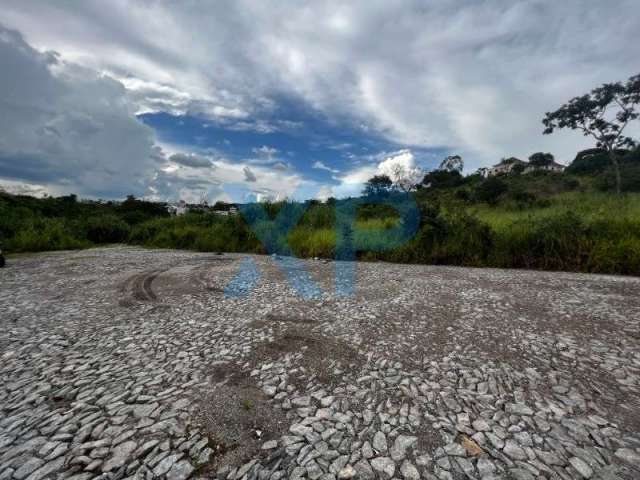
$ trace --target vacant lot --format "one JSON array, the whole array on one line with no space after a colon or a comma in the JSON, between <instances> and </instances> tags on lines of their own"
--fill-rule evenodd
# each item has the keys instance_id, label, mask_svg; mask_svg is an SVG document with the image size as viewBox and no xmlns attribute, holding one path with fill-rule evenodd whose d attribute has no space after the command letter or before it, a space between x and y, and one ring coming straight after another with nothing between
<instances>
[{"instance_id":1,"label":"vacant lot","mask_svg":"<svg viewBox=\"0 0 640 480\"><path fill-rule=\"evenodd\" d=\"M0 275L0 479L89 478L200 478L257 479L304 478L509 479L640 479L640 279L626 277L366 263L356 265L355 296L336 296L334 262L301 262L317 289L305 284L292 288L273 258L116 248L16 257ZM304 276L303 268L294 268L295 278Z\"/></svg>"}]
</instances>

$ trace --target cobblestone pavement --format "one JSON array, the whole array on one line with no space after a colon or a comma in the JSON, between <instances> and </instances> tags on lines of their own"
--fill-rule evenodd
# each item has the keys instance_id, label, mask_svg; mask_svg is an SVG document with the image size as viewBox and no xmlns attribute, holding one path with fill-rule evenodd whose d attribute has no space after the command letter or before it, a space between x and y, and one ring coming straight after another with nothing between
<instances>
[{"instance_id":1,"label":"cobblestone pavement","mask_svg":"<svg viewBox=\"0 0 640 480\"><path fill-rule=\"evenodd\" d=\"M358 263L356 296L336 297L333 291L334 264L313 260L304 263L325 292L320 299L306 300L297 295L269 257L252 257L260 274L247 276L258 284L247 296L229 297L224 290L246 257L119 247L19 257L0 272L0 480L161 478L280 479L514 479L640 479L640 279L575 274Z\"/></svg>"}]
</instances>

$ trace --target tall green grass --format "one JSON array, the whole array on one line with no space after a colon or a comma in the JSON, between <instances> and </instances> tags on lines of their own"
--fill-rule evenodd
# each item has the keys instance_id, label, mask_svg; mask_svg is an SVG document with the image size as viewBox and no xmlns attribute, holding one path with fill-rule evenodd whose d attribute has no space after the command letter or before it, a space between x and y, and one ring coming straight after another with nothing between
<instances>
[{"instance_id":1,"label":"tall green grass","mask_svg":"<svg viewBox=\"0 0 640 480\"><path fill-rule=\"evenodd\" d=\"M436 197L417 195L421 212L419 231L411 238L404 239L401 221L391 208L366 204L357 214L357 219L350 231L350 239L360 259L415 263L576 271L640 275L640 193L629 193L620 197L602 192L563 191L525 205L508 197L494 205L474 203L446 192ZM304 257L335 258L337 238L335 211L333 205L311 204L298 223L284 230L273 221L286 203L267 205L268 217L256 217L250 227L241 215L224 217L209 213L192 213L177 217L153 217L152 213L137 211L133 201L124 212L101 205L78 205L67 199L56 203L49 200L28 207L12 198L5 200L0 195L0 233L3 249L9 252L21 252L83 248L106 243L122 242L156 248L176 248L207 252L283 253Z\"/></svg>"}]
</instances>

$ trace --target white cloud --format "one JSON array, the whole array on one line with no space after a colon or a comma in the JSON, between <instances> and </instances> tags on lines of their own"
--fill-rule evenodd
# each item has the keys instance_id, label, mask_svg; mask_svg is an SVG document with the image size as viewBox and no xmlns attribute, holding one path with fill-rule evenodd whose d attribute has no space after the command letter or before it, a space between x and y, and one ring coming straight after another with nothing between
<instances>
[{"instance_id":1,"label":"white cloud","mask_svg":"<svg viewBox=\"0 0 640 480\"><path fill-rule=\"evenodd\" d=\"M0 177L10 180L39 184L52 192L111 197L142 193L158 162L158 151L154 146L154 132L134 117L127 102L125 88L117 81L75 64L64 62L52 53L41 53L30 47L17 32L0 27L0 65L4 66L0 80Z\"/></svg>"},{"instance_id":2,"label":"white cloud","mask_svg":"<svg viewBox=\"0 0 640 480\"><path fill-rule=\"evenodd\" d=\"M271 165L272 168L279 171L285 171L289 169L290 167L289 165L283 162L276 162Z\"/></svg>"},{"instance_id":3,"label":"white cloud","mask_svg":"<svg viewBox=\"0 0 640 480\"><path fill-rule=\"evenodd\" d=\"M3 3L3 23L23 32L30 43L42 51L56 50L61 59L27 48L18 70L3 67L0 115L9 128L0 133L0 152L12 154L13 167L0 158L3 174L43 183L45 178L59 186L83 185L84 192L99 194L104 184L114 193L139 190L154 170L148 162L154 139L152 132L130 115L135 112L154 111L204 116L233 130L253 130L265 133L300 127L283 114L279 99L301 101L336 122L345 120L365 132L379 134L401 145L450 148L461 154L469 171L509 155L524 157L535 151L551 151L563 164L569 162L577 150L592 144L577 132L541 136L543 113L603 82L623 79L637 72L637 46L640 42L640 19L636 0L619 0L615 5L595 0L513 2L509 0L423 2L412 0L399 4L385 0L302 3L292 0L275 3L240 0L221 7L214 2L135 1L131 0L64 2L34 0ZM344 184L354 184L378 169L375 165L341 173ZM278 152L257 152L256 164L274 161ZM7 96L15 84L19 94ZM96 76L93 72L107 72L109 77Z\"/></svg>"},{"instance_id":4,"label":"white cloud","mask_svg":"<svg viewBox=\"0 0 640 480\"><path fill-rule=\"evenodd\" d=\"M335 174L339 173L339 170L335 169L332 168L328 166L321 161L318 160L313 163L312 168L317 169L324 170Z\"/></svg>"},{"instance_id":5,"label":"white cloud","mask_svg":"<svg viewBox=\"0 0 640 480\"><path fill-rule=\"evenodd\" d=\"M640 41L640 18L635 0L621 0L613 7L605 2L586 0L512 2L508 0L423 2L412 0L399 5L385 0L361 0L348 3L324 2L301 5L293 0L275 4L240 0L222 9L215 3L115 0L107 6L98 0L62 4L43 0L3 4L3 20L19 28L39 47L57 49L64 57L120 77L140 109L202 113L235 128L268 132L282 128L260 116L278 111L274 99L286 92L332 117L349 118L369 131L378 131L395 142L420 146L448 146L464 154L470 167L491 162L507 154L525 156L535 150L553 151L563 161L589 143L577 133L542 137L540 122L544 112L604 81L623 79L637 72L637 46Z\"/></svg>"},{"instance_id":6,"label":"white cloud","mask_svg":"<svg viewBox=\"0 0 640 480\"><path fill-rule=\"evenodd\" d=\"M253 153L257 155L262 159L271 160L276 156L279 151L278 149L264 145L260 147L252 149Z\"/></svg>"},{"instance_id":7,"label":"white cloud","mask_svg":"<svg viewBox=\"0 0 640 480\"><path fill-rule=\"evenodd\" d=\"M413 154L410 150L403 150L389 156L379 163L377 167L379 173L387 175L393 180L397 170L396 167L401 167L408 171L413 171L418 169L415 162L415 158Z\"/></svg>"},{"instance_id":8,"label":"white cloud","mask_svg":"<svg viewBox=\"0 0 640 480\"><path fill-rule=\"evenodd\" d=\"M353 169L343 174L333 176L334 180L338 181L339 185L333 187L333 191L337 197L355 196L359 195L367 181L375 175L387 175L395 182L400 182L407 185L417 183L423 175L423 170L417 165L415 157L411 150L405 149L395 152L385 153L375 156L376 161Z\"/></svg>"},{"instance_id":9,"label":"white cloud","mask_svg":"<svg viewBox=\"0 0 640 480\"><path fill-rule=\"evenodd\" d=\"M16 181L0 179L0 192L5 192L17 195L25 195L37 197L41 197L52 194L51 188L47 188L45 185L41 185Z\"/></svg>"},{"instance_id":10,"label":"white cloud","mask_svg":"<svg viewBox=\"0 0 640 480\"><path fill-rule=\"evenodd\" d=\"M332 187L328 186L322 186L318 191L315 198L321 201L325 201L329 198L334 196L334 192Z\"/></svg>"}]
</instances>

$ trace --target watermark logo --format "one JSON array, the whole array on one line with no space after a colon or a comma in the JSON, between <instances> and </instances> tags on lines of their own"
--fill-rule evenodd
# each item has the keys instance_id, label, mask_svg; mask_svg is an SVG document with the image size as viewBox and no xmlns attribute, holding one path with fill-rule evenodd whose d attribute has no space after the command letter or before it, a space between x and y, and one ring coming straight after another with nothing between
<instances>
[{"instance_id":1,"label":"watermark logo","mask_svg":"<svg viewBox=\"0 0 640 480\"><path fill-rule=\"evenodd\" d=\"M363 251L387 251L402 246L414 237L419 228L420 218L419 210L413 196L401 193L392 192L385 194L335 201L335 224L336 234L335 257L335 293L339 296L350 296L355 294L357 253ZM273 218L269 213L270 205L254 203L241 206L240 211L252 232L256 235L268 254L272 255L278 268L284 275L297 294L306 299L316 299L322 297L323 292L305 268L305 263L295 256L287 240L289 234L298 224L309 207L307 203L285 202ZM239 271L224 290L227 296L237 298L249 295L251 291L259 282L260 274L254 261L248 257L242 263ZM395 211L397 220L393 226L386 225L382 228L362 228L357 220L358 211L361 207L384 206Z\"/></svg>"}]
</instances>

